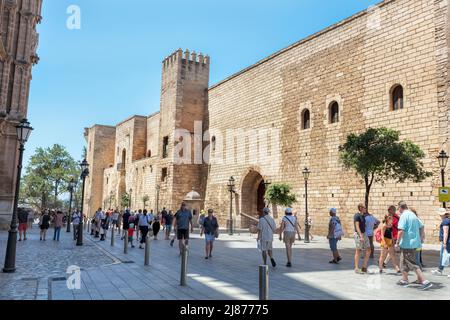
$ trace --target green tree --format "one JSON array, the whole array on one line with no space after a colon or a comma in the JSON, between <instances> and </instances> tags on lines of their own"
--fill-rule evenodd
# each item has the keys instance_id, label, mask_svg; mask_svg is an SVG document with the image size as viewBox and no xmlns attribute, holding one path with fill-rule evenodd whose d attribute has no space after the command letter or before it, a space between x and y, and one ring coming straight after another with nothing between
<instances>
[{"instance_id":1,"label":"green tree","mask_svg":"<svg viewBox=\"0 0 450 320\"><path fill-rule=\"evenodd\" d=\"M72 178L77 179L79 172L75 161L63 146L56 144L51 147L45 149L40 147L36 149L35 153L30 159L24 178L24 184L23 191L21 198L21 203L32 203L36 204L36 198L40 198L40 204L39 208L45 208L51 205L55 208L59 206L58 195L67 192L68 184ZM52 204L49 200L50 197L50 190L53 198Z\"/></svg>"},{"instance_id":2,"label":"green tree","mask_svg":"<svg viewBox=\"0 0 450 320\"><path fill-rule=\"evenodd\" d=\"M144 195L142 199L144 205L144 209L146 209L146 205L149 200L149 196L148 195Z\"/></svg>"},{"instance_id":3,"label":"green tree","mask_svg":"<svg viewBox=\"0 0 450 320\"><path fill-rule=\"evenodd\" d=\"M276 205L284 206L288 207L292 206L293 203L297 202L296 195L291 193L291 188L290 186L286 184L281 183L279 184L273 184L268 188L266 192L265 197L271 204Z\"/></svg>"},{"instance_id":4,"label":"green tree","mask_svg":"<svg viewBox=\"0 0 450 320\"><path fill-rule=\"evenodd\" d=\"M358 135L354 133L347 136L346 144L339 147L340 157L341 161L346 169L353 169L363 178L365 185L365 204L367 209L369 204L369 196L371 188L374 182L380 183L384 184L386 180L395 180L400 183L410 180L417 182L423 181L427 177L431 176L431 173L424 170L422 160L425 156L424 152L419 147L409 140L399 141L399 132L392 129L382 127L380 128L370 128Z\"/></svg>"}]
</instances>

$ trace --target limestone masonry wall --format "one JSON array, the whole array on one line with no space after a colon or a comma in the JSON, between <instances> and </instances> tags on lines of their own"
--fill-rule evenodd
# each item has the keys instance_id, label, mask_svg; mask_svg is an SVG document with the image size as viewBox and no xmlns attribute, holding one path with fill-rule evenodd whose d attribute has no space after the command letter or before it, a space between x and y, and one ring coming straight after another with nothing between
<instances>
[{"instance_id":1,"label":"limestone masonry wall","mask_svg":"<svg viewBox=\"0 0 450 320\"><path fill-rule=\"evenodd\" d=\"M249 223L240 213L254 216L260 208L265 181L290 183L299 201L293 206L300 219L304 220L305 190L302 169L307 166L311 171L308 187L309 211L313 221L312 233L324 235L328 224L328 208L336 207L349 237L353 234L352 218L358 203L364 201L364 183L351 171L344 171L338 157L338 147L344 143L347 135L371 127L385 126L401 131L401 139L410 139L426 152L425 166L434 176L421 183L397 183L390 181L384 185L376 184L372 187L369 210L380 220L389 206L403 199L416 209L425 223L428 241L434 241L439 220L435 211L440 205L436 196L440 184L436 157L442 146L448 152L448 87L449 9L446 0L386 0L375 7L351 17L274 54L209 88L209 57L179 49L164 60L162 66L161 111L148 117L134 116L116 126L114 148L100 148L87 152L111 153L112 160L101 157L102 186L91 184L89 194L100 194L104 205L122 207L119 200L125 191L131 193L131 209L144 208L144 196L150 199L145 205L149 210L164 207L176 210L180 202L193 187L203 200L203 207L214 208L223 227L229 215L228 179L232 176L236 179L236 194L233 203L234 218L239 226L246 227ZM177 164L178 147L189 136L191 147L199 142L211 157L211 163L195 163L191 154L192 164ZM393 111L392 90L400 84L403 89L403 108ZM338 102L338 121L332 122L332 102ZM187 137L180 140L176 129L186 129ZM276 220L282 217L282 208L273 208ZM306 109L310 115L309 126L303 128ZM240 146L232 142L247 137ZM208 129L209 133L202 142L201 134ZM265 150L262 141L266 141L269 147Z\"/></svg>"}]
</instances>

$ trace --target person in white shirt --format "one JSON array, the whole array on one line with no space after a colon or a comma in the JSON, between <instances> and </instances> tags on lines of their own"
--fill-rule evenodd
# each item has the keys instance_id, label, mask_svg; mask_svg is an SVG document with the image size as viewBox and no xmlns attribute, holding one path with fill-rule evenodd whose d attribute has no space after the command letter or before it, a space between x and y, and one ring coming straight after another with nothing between
<instances>
[{"instance_id":1,"label":"person in white shirt","mask_svg":"<svg viewBox=\"0 0 450 320\"><path fill-rule=\"evenodd\" d=\"M257 242L258 240L259 247L262 252L263 263L266 265L267 263L267 255L269 255L273 267L277 266L273 257L272 251L273 249L272 242L273 244L273 236L276 230L276 224L273 218L269 214L271 210L267 207L263 208L263 213L257 225L258 233Z\"/></svg>"},{"instance_id":2,"label":"person in white shirt","mask_svg":"<svg viewBox=\"0 0 450 320\"><path fill-rule=\"evenodd\" d=\"M116 211L115 209L112 215L112 227L115 228L119 229L119 212L116 208Z\"/></svg>"},{"instance_id":3,"label":"person in white shirt","mask_svg":"<svg viewBox=\"0 0 450 320\"><path fill-rule=\"evenodd\" d=\"M151 224L153 220L153 215L149 214L147 214L147 210L144 210L143 213L139 213L138 224L141 234L141 238L139 248L143 250L143 244L145 243L149 229L149 227Z\"/></svg>"},{"instance_id":4,"label":"person in white shirt","mask_svg":"<svg viewBox=\"0 0 450 320\"><path fill-rule=\"evenodd\" d=\"M374 241L373 243L374 235L374 229L375 229L379 226L380 222L379 220L375 218L371 213L366 212L365 217L365 222L366 234L369 239L370 247L370 259L374 259Z\"/></svg>"},{"instance_id":5,"label":"person in white shirt","mask_svg":"<svg viewBox=\"0 0 450 320\"><path fill-rule=\"evenodd\" d=\"M78 239L77 238L78 229L80 222L80 220L81 216L79 212L75 211L74 211L72 215L73 231L74 240Z\"/></svg>"},{"instance_id":6,"label":"person in white shirt","mask_svg":"<svg viewBox=\"0 0 450 320\"><path fill-rule=\"evenodd\" d=\"M286 265L288 267L292 267L292 247L295 241L296 234L300 233L299 232L297 221L296 217L292 215L292 208L285 208L285 215L282 219L280 228L279 233L279 239L280 241L284 239L285 247L286 247L287 259L288 261Z\"/></svg>"}]
</instances>

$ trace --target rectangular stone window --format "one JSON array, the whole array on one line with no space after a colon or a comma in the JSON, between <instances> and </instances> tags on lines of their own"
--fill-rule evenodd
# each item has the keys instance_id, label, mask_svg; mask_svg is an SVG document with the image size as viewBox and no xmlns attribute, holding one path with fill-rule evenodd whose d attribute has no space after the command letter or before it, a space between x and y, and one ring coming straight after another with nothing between
<instances>
[{"instance_id":1,"label":"rectangular stone window","mask_svg":"<svg viewBox=\"0 0 450 320\"><path fill-rule=\"evenodd\" d=\"M162 168L161 177L161 181L164 182L165 182L168 174L168 172L167 168Z\"/></svg>"},{"instance_id":2,"label":"rectangular stone window","mask_svg":"<svg viewBox=\"0 0 450 320\"><path fill-rule=\"evenodd\" d=\"M168 154L168 150L169 138L170 137L166 136L163 139L163 158L167 158Z\"/></svg>"}]
</instances>

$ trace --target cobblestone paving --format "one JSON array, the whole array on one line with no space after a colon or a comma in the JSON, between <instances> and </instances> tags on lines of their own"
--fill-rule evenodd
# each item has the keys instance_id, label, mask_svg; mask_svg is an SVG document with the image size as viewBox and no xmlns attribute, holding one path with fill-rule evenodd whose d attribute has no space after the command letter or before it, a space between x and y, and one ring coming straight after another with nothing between
<instances>
[{"instance_id":1,"label":"cobblestone paving","mask_svg":"<svg viewBox=\"0 0 450 320\"><path fill-rule=\"evenodd\" d=\"M28 241L17 242L16 272L11 274L7 274L0 272L0 300L11 299L18 300L23 299L27 300L38 299L48 299L49 285L54 279L58 280L65 279L67 267L72 265L76 265L83 269L91 268L113 263L114 261L111 257L100 251L94 243L88 240L84 242L84 246L80 247L75 246L72 235L62 230L61 235L60 242L53 241L53 230L49 229L46 242L40 241L38 227L34 226L28 236ZM0 234L0 249L1 267L3 267L8 233L2 231Z\"/></svg>"},{"instance_id":2,"label":"cobblestone paving","mask_svg":"<svg viewBox=\"0 0 450 320\"><path fill-rule=\"evenodd\" d=\"M110 234L106 241L101 242L86 234L83 248L77 247L64 232L64 240L60 244L48 241L44 244L33 238L26 243L20 243L18 249L18 271L13 275L0 274L0 299L104 300L143 299L153 300L164 299L258 299L258 267L262 261L257 250L254 236L246 233L229 236L224 231L216 242L212 259L204 260L204 241L196 234L192 235L188 264L188 287L180 287L180 261L177 244L171 248L166 240L151 240L150 266L144 266L144 250L130 247L128 254L123 254L123 243L116 233L114 248L110 244ZM450 278L431 275L430 271L438 260L437 246L427 246L424 255L424 262L427 266L425 275L435 286L427 292L420 291L417 286L402 288L395 284L399 278L391 269L385 274L356 275L353 271L353 240L346 239L339 244L343 260L340 265L329 265L330 253L326 239L317 236L309 245L298 241L294 247L293 268L285 268L286 259L283 243L275 239L274 244L274 254L279 266L270 269L270 299L329 299L450 299ZM81 288L77 290L68 290L65 279L65 268L73 264L81 267ZM0 244L3 255L6 236L0 232Z\"/></svg>"}]
</instances>

